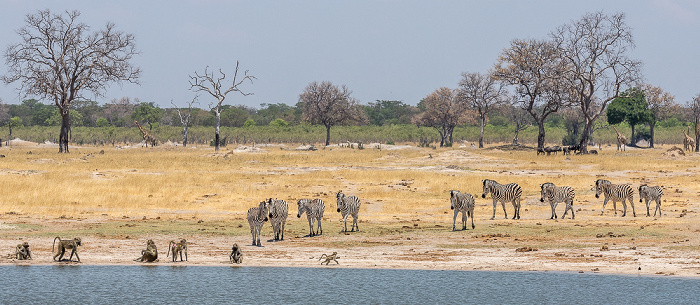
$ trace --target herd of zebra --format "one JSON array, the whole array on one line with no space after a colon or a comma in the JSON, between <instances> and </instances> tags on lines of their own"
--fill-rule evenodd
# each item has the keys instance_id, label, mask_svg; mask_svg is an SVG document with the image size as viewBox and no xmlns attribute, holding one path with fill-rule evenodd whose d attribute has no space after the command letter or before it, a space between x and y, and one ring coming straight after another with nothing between
<instances>
[{"instance_id":1,"label":"herd of zebra","mask_svg":"<svg viewBox=\"0 0 700 305\"><path fill-rule=\"evenodd\" d=\"M260 235L263 223L269 219L272 225L274 234L274 240L284 240L284 229L288 214L288 206L287 201L268 198L255 207L249 209L247 213L247 219L249 223L253 240L253 245L261 246ZM493 180L487 179L482 181L482 199L491 194L493 204L493 212L491 220L495 219L497 203L501 203L504 212L504 216L507 220L506 202L511 202L514 208L514 214L512 219L520 219L522 189L517 183L501 184ZM614 184L608 180L598 179L595 183L596 199L603 193L604 199L601 215L603 215L607 201L612 201L615 215L617 215L616 205L618 201L622 203L623 207L622 217L626 216L628 200L632 208L633 216L636 216L633 199L634 190L629 184ZM575 218L573 203L575 196L575 190L568 186L557 186L550 182L540 184L541 192L540 202L549 202L551 209L551 219L557 219L556 208L559 203L564 203L566 207L562 219L571 211L571 219ZM325 202L320 199L301 199L297 201L298 209L297 217L300 218L306 212L309 224L310 237L323 234L321 220L325 210ZM450 197L451 208L454 212L452 230L456 230L456 221L458 214L462 212L462 230L466 230L469 217L471 217L471 226L474 230L474 213L475 201L473 195L454 190L450 190ZM339 191L336 195L337 203L337 212L340 212L343 219L343 232L347 232L347 217L352 216L351 232L358 230L358 214L361 204L359 198L355 196L347 196ZM651 217L648 204L655 201L654 217L658 212L661 217L661 198L664 192L660 187L643 184L638 187L640 202L646 201L647 215ZM318 224L314 230L314 222Z\"/></svg>"}]
</instances>

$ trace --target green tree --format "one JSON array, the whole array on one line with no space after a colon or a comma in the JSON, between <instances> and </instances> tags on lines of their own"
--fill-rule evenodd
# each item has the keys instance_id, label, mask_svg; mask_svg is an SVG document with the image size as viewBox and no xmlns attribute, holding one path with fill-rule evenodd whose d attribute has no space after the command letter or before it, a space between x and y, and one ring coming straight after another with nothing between
<instances>
[{"instance_id":1,"label":"green tree","mask_svg":"<svg viewBox=\"0 0 700 305\"><path fill-rule=\"evenodd\" d=\"M53 112L51 116L45 120L44 124L41 125L48 126L59 126L63 123L63 118L59 109L52 106ZM76 126L82 126L83 118L82 114L76 111L69 112L69 114L71 125Z\"/></svg>"},{"instance_id":2,"label":"green tree","mask_svg":"<svg viewBox=\"0 0 700 305\"><path fill-rule=\"evenodd\" d=\"M269 126L285 127L288 126L288 123L284 120L280 118L279 118L272 121L269 124Z\"/></svg>"},{"instance_id":3,"label":"green tree","mask_svg":"<svg viewBox=\"0 0 700 305\"><path fill-rule=\"evenodd\" d=\"M102 117L101 117L97 119L96 122L97 127L105 127L110 126L109 121L106 119Z\"/></svg>"},{"instance_id":4,"label":"green tree","mask_svg":"<svg viewBox=\"0 0 700 305\"><path fill-rule=\"evenodd\" d=\"M164 110L160 108L152 102L147 103L143 102L137 105L131 115L131 118L136 121L149 125L149 130L152 130L153 124L154 123L158 122L163 118Z\"/></svg>"},{"instance_id":5,"label":"green tree","mask_svg":"<svg viewBox=\"0 0 700 305\"><path fill-rule=\"evenodd\" d=\"M298 123L298 119L295 114L296 110L296 107L281 103L273 104L266 104L261 104L261 109L256 111L254 117L258 125L267 125L276 119L282 119L288 122L294 122Z\"/></svg>"},{"instance_id":6,"label":"green tree","mask_svg":"<svg viewBox=\"0 0 700 305\"><path fill-rule=\"evenodd\" d=\"M243 127L249 127L256 126L256 124L255 120L251 119L249 119L244 122Z\"/></svg>"},{"instance_id":7,"label":"green tree","mask_svg":"<svg viewBox=\"0 0 700 305\"><path fill-rule=\"evenodd\" d=\"M636 146L635 130L635 126L639 124L645 124L650 123L653 119L653 115L648 106L644 91L637 87L633 87L621 93L619 97L614 98L606 110L608 124L618 124L622 122L627 122L631 127L632 132L631 141L630 140L632 146Z\"/></svg>"},{"instance_id":8,"label":"green tree","mask_svg":"<svg viewBox=\"0 0 700 305\"><path fill-rule=\"evenodd\" d=\"M386 100L378 100L374 103L369 102L369 105L363 107L369 119L370 124L379 126L383 125L398 124L410 124L413 116L418 112L417 108L406 104L400 101Z\"/></svg>"},{"instance_id":9,"label":"green tree","mask_svg":"<svg viewBox=\"0 0 700 305\"><path fill-rule=\"evenodd\" d=\"M19 117L12 117L9 121L8 125L9 131L9 136L11 140L12 138L12 128L14 128L23 127L23 123L21 118Z\"/></svg>"}]
</instances>

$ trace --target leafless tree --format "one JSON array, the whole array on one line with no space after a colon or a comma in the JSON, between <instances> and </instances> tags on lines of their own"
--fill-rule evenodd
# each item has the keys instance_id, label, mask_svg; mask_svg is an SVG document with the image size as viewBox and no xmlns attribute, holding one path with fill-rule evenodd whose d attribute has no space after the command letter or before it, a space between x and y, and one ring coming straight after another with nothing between
<instances>
[{"instance_id":1,"label":"leafless tree","mask_svg":"<svg viewBox=\"0 0 700 305\"><path fill-rule=\"evenodd\" d=\"M459 83L457 98L461 103L465 103L477 112L480 126L479 144L479 148L483 148L483 140L484 128L486 124L487 117L492 108L506 102L506 89L503 82L499 81L493 74L481 74L477 72L475 73L462 73L462 79Z\"/></svg>"},{"instance_id":2,"label":"leafless tree","mask_svg":"<svg viewBox=\"0 0 700 305\"><path fill-rule=\"evenodd\" d=\"M688 105L688 111L686 111L687 114L692 121L694 126L695 132L695 143L699 143L700 143L700 93L693 98ZM695 144L695 152L699 152L700 150L698 147L699 145Z\"/></svg>"},{"instance_id":3,"label":"leafless tree","mask_svg":"<svg viewBox=\"0 0 700 305\"><path fill-rule=\"evenodd\" d=\"M299 99L302 112L302 120L324 125L326 128L326 146L330 144L330 130L332 126L352 122L367 122L367 117L357 100L350 96L352 92L344 85L337 86L327 81L320 82L313 82L308 85L300 95Z\"/></svg>"},{"instance_id":4,"label":"leafless tree","mask_svg":"<svg viewBox=\"0 0 700 305\"><path fill-rule=\"evenodd\" d=\"M590 132L597 118L604 112L608 103L620 95L621 89L633 86L640 78L641 62L627 57L628 51L634 47L631 29L625 24L625 14L606 15L602 12L586 13L581 19L559 27L551 35L555 43L566 62L568 68L564 74L565 79L571 89L571 101L581 109L585 122L580 144L582 152L586 153Z\"/></svg>"},{"instance_id":5,"label":"leafless tree","mask_svg":"<svg viewBox=\"0 0 700 305\"><path fill-rule=\"evenodd\" d=\"M499 57L494 70L494 75L499 79L515 87L516 99L514 103L529 113L538 125L538 148L544 148L545 138L544 122L549 115L568 105L565 90L566 86L561 82L563 73L566 69L565 63L560 55L556 46L552 41L542 40L520 40L516 39L511 42L510 48L504 50Z\"/></svg>"},{"instance_id":6,"label":"leafless tree","mask_svg":"<svg viewBox=\"0 0 700 305\"><path fill-rule=\"evenodd\" d=\"M10 131L10 137L11 135L11 131L10 116L9 109L8 105L3 102L1 98L0 99L0 124L7 124ZM0 139L0 148L2 145L2 139Z\"/></svg>"},{"instance_id":7,"label":"leafless tree","mask_svg":"<svg viewBox=\"0 0 700 305\"><path fill-rule=\"evenodd\" d=\"M422 100L425 111L416 115L413 120L416 125L423 126L434 127L439 133L441 138L440 147L449 146L453 143L453 132L455 127L461 125L468 123L473 116L473 112L467 103L458 99L456 90L442 87L432 93Z\"/></svg>"},{"instance_id":8,"label":"leafless tree","mask_svg":"<svg viewBox=\"0 0 700 305\"><path fill-rule=\"evenodd\" d=\"M651 136L649 147L653 148L655 135L654 130L656 123L670 117L673 112L673 109L678 106L675 102L675 97L669 93L664 91L659 87L653 86L649 84L644 84L643 89L648 104L648 108L652 113L652 119L649 124Z\"/></svg>"},{"instance_id":9,"label":"leafless tree","mask_svg":"<svg viewBox=\"0 0 700 305\"><path fill-rule=\"evenodd\" d=\"M18 90L26 95L32 95L53 100L61 113L62 119L59 142L59 152L69 153L68 146L70 134L69 108L74 100L83 98L83 92L89 92L101 96L109 83L126 81L137 84L141 71L130 63L133 57L138 54L135 48L133 35L117 31L114 24L108 22L104 28L91 33L89 26L77 20L80 15L79 11L67 11L63 14L52 14L48 9L26 16L26 26L17 30L22 42L8 47L4 55L8 66L8 72L2 78L5 83L20 82Z\"/></svg>"},{"instance_id":10,"label":"leafless tree","mask_svg":"<svg viewBox=\"0 0 700 305\"><path fill-rule=\"evenodd\" d=\"M180 108L178 108L171 100L171 103L177 112L181 122L184 128L183 131L183 147L186 147L187 144L188 128L190 124L190 120L192 112L192 107L194 103L196 103L198 96L195 96L192 101L188 102L188 107L186 113L183 107L182 111Z\"/></svg>"},{"instance_id":11,"label":"leafless tree","mask_svg":"<svg viewBox=\"0 0 700 305\"><path fill-rule=\"evenodd\" d=\"M226 88L222 87L222 81L226 81L226 75L220 68L219 71L220 76L216 77L213 71L208 71L209 67L206 67L204 73L200 74L195 71L194 76L190 75L190 90L197 92L202 91L208 93L218 100L215 104L209 104L209 108L214 111L216 116L215 137L215 150L218 151L220 147L220 131L221 119L222 105L228 93L233 92L237 92L244 96L252 95L254 93L246 93L240 90L239 87L243 82L248 81L252 82L257 77L248 74L248 70L245 71L242 78L238 80L239 62L237 61L232 83L230 87Z\"/></svg>"}]
</instances>

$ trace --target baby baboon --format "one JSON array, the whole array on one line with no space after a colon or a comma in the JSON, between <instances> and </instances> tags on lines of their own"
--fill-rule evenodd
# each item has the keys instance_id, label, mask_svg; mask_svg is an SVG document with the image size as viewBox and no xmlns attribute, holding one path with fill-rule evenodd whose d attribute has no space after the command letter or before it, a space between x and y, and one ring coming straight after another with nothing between
<instances>
[{"instance_id":1,"label":"baby baboon","mask_svg":"<svg viewBox=\"0 0 700 305\"><path fill-rule=\"evenodd\" d=\"M340 257L338 255L337 257L337 252L334 252L330 255L322 254L319 260L319 261L325 259L325 261L320 263L322 264L321 265L325 262L327 266L330 262L331 261L335 261L338 265L339 263L336 259Z\"/></svg>"},{"instance_id":2,"label":"baby baboon","mask_svg":"<svg viewBox=\"0 0 700 305\"><path fill-rule=\"evenodd\" d=\"M16 250L16 259L19 260L30 260L32 259L31 252L29 248L28 242L23 242L25 243L19 244L17 245Z\"/></svg>"},{"instance_id":3,"label":"baby baboon","mask_svg":"<svg viewBox=\"0 0 700 305\"><path fill-rule=\"evenodd\" d=\"M71 261L74 253L79 263L80 259L78 255L77 247L81 245L81 238L77 237L73 239L66 240L62 240L57 236L54 240L52 248L52 253L54 250L56 240L59 240L59 245L56 253L53 258L55 262L58 256L58 261L61 261L65 253L66 249L72 249L69 261Z\"/></svg>"},{"instance_id":4,"label":"baby baboon","mask_svg":"<svg viewBox=\"0 0 700 305\"><path fill-rule=\"evenodd\" d=\"M230 262L239 264L242 263L242 254L237 244L233 244L232 249L232 251L230 255Z\"/></svg>"},{"instance_id":5,"label":"baby baboon","mask_svg":"<svg viewBox=\"0 0 700 305\"><path fill-rule=\"evenodd\" d=\"M153 262L157 260L158 256L157 249L155 243L150 238L147 242L147 246L146 250L142 250L142 254L140 258L136 259L135 261L144 262Z\"/></svg>"},{"instance_id":6,"label":"baby baboon","mask_svg":"<svg viewBox=\"0 0 700 305\"><path fill-rule=\"evenodd\" d=\"M175 263L178 253L180 257L180 261L183 261L182 257L183 251L185 256L185 261L187 261L187 242L184 238L178 243L177 243L173 240L171 240L169 244L168 255L165 257L169 256L171 251L172 251L173 255L171 260Z\"/></svg>"}]
</instances>

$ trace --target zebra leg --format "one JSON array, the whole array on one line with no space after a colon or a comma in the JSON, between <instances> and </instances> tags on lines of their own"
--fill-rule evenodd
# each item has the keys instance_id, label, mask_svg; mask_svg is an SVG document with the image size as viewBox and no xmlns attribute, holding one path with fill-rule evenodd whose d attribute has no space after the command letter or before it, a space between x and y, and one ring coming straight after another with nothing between
<instances>
[{"instance_id":1,"label":"zebra leg","mask_svg":"<svg viewBox=\"0 0 700 305\"><path fill-rule=\"evenodd\" d=\"M633 211L633 217L636 217L636 214L634 205L634 201L632 197L630 197L629 200L631 206Z\"/></svg>"},{"instance_id":2,"label":"zebra leg","mask_svg":"<svg viewBox=\"0 0 700 305\"><path fill-rule=\"evenodd\" d=\"M493 201L493 214L491 220L494 220L495 218L495 211L497 206L497 202L494 198Z\"/></svg>"},{"instance_id":3,"label":"zebra leg","mask_svg":"<svg viewBox=\"0 0 700 305\"><path fill-rule=\"evenodd\" d=\"M459 213L457 209L454 209L453 222L453 226L452 231L456 231L456 220L458 213Z\"/></svg>"},{"instance_id":4,"label":"zebra leg","mask_svg":"<svg viewBox=\"0 0 700 305\"><path fill-rule=\"evenodd\" d=\"M315 236L313 227L313 223L314 219L311 217L309 217L308 220L309 225L310 229L310 233L309 236L311 237Z\"/></svg>"},{"instance_id":5,"label":"zebra leg","mask_svg":"<svg viewBox=\"0 0 700 305\"><path fill-rule=\"evenodd\" d=\"M347 232L347 224L346 226L348 216L350 215L348 214L343 217L343 228L342 232Z\"/></svg>"},{"instance_id":6,"label":"zebra leg","mask_svg":"<svg viewBox=\"0 0 700 305\"><path fill-rule=\"evenodd\" d=\"M649 200L648 197L645 201L647 211L647 215L645 216L650 217L649 204Z\"/></svg>"},{"instance_id":7,"label":"zebra leg","mask_svg":"<svg viewBox=\"0 0 700 305\"><path fill-rule=\"evenodd\" d=\"M471 216L471 220L472 228L473 229L475 228L474 223L474 215L473 208L469 213L468 217L469 216Z\"/></svg>"},{"instance_id":8,"label":"zebra leg","mask_svg":"<svg viewBox=\"0 0 700 305\"><path fill-rule=\"evenodd\" d=\"M505 201L503 201L501 202L504 213L504 219L508 219L506 210L505 205ZM514 217L513 219L515 219Z\"/></svg>"},{"instance_id":9,"label":"zebra leg","mask_svg":"<svg viewBox=\"0 0 700 305\"><path fill-rule=\"evenodd\" d=\"M353 227L351 231L355 232L353 231L357 230L359 233L359 228L357 220L358 217L355 215L353 215Z\"/></svg>"},{"instance_id":10,"label":"zebra leg","mask_svg":"<svg viewBox=\"0 0 700 305\"><path fill-rule=\"evenodd\" d=\"M601 212L600 216L601 214L601 217L604 213L604 210L606 205L608 201L608 200L607 196L604 200L603 206Z\"/></svg>"},{"instance_id":11,"label":"zebra leg","mask_svg":"<svg viewBox=\"0 0 700 305\"><path fill-rule=\"evenodd\" d=\"M625 217L626 215L627 204L626 203L626 199L623 199L622 201L623 209L623 213L621 217ZM615 203L615 201L612 202Z\"/></svg>"},{"instance_id":12,"label":"zebra leg","mask_svg":"<svg viewBox=\"0 0 700 305\"><path fill-rule=\"evenodd\" d=\"M463 210L462 213L462 230L466 230L466 224L468 219L468 215L466 210Z\"/></svg>"},{"instance_id":13,"label":"zebra leg","mask_svg":"<svg viewBox=\"0 0 700 305\"><path fill-rule=\"evenodd\" d=\"M658 209L659 215L660 218L661 216L661 202L660 198L656 200L656 207L654 216L656 216L656 212Z\"/></svg>"},{"instance_id":14,"label":"zebra leg","mask_svg":"<svg viewBox=\"0 0 700 305\"><path fill-rule=\"evenodd\" d=\"M517 204L517 219L520 219L520 213L521 207L520 198L518 198L517 200L516 198Z\"/></svg>"},{"instance_id":15,"label":"zebra leg","mask_svg":"<svg viewBox=\"0 0 700 305\"><path fill-rule=\"evenodd\" d=\"M284 240L284 230L286 225L286 221L283 221L281 225L281 240Z\"/></svg>"},{"instance_id":16,"label":"zebra leg","mask_svg":"<svg viewBox=\"0 0 700 305\"><path fill-rule=\"evenodd\" d=\"M551 214L550 219L556 219L555 209L556 207L556 203L550 201Z\"/></svg>"},{"instance_id":17,"label":"zebra leg","mask_svg":"<svg viewBox=\"0 0 700 305\"><path fill-rule=\"evenodd\" d=\"M320 216L317 220L318 226L318 232L317 232L318 234L316 235L322 235L322 228L321 223L321 219Z\"/></svg>"}]
</instances>

